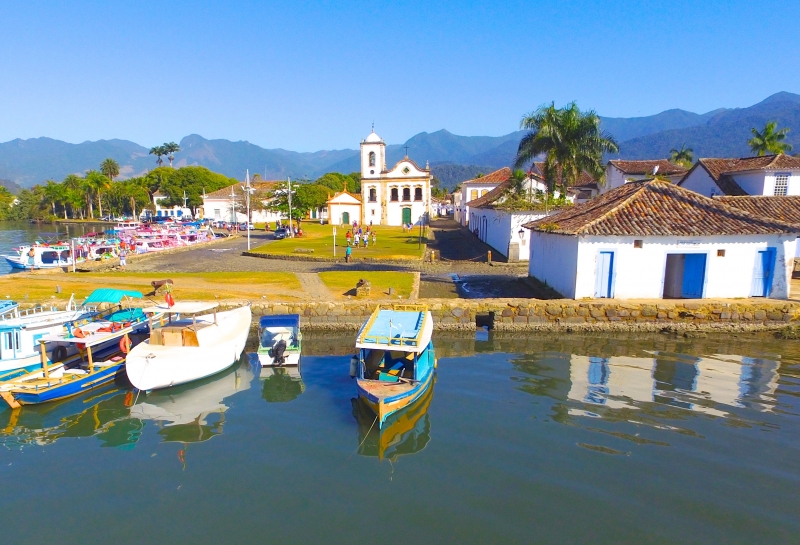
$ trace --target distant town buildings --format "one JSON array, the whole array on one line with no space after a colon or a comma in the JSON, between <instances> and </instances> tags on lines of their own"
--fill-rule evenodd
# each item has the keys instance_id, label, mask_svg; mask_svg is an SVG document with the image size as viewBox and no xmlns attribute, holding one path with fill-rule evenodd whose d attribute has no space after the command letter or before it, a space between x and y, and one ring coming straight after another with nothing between
<instances>
[{"instance_id":1,"label":"distant town buildings","mask_svg":"<svg viewBox=\"0 0 800 545\"><path fill-rule=\"evenodd\" d=\"M709 197L720 195L734 196L755 195L777 196L800 195L800 157L779 154L766 156L741 158L701 158L678 184L682 187Z\"/></svg>"}]
</instances>

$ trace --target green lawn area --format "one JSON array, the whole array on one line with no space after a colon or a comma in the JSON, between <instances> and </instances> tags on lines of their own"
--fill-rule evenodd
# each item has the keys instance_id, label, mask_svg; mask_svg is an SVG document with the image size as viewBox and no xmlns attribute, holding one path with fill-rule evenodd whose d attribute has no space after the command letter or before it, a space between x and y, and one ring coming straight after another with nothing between
<instances>
[{"instance_id":1,"label":"green lawn area","mask_svg":"<svg viewBox=\"0 0 800 545\"><path fill-rule=\"evenodd\" d=\"M9 298L13 300L33 302L66 301L74 293L77 300L83 299L96 288L107 287L140 291L145 294L152 290L150 281L171 278L174 282L174 298L186 300L194 299L207 300L244 299L259 300L264 296L285 299L302 299L302 285L293 273L210 272L206 273L151 273L114 271L114 272L53 274L46 275L19 273L0 276L0 298ZM61 294L56 294L56 286L61 286Z\"/></svg>"},{"instance_id":2,"label":"green lawn area","mask_svg":"<svg viewBox=\"0 0 800 545\"><path fill-rule=\"evenodd\" d=\"M394 287L393 299L401 295L403 299L408 299L411 294L415 274L406 272L380 272L358 271L346 271L344 272L319 272L319 278L333 293L340 296L349 295L354 295L354 291L348 294L349 290L354 290L356 283L361 279L368 280L371 284L370 299L379 299L388 298L388 287Z\"/></svg>"},{"instance_id":3,"label":"green lawn area","mask_svg":"<svg viewBox=\"0 0 800 545\"><path fill-rule=\"evenodd\" d=\"M426 239L422 237L422 247L419 246L419 228L414 229L411 233L403 231L402 227L376 226L375 231L378 243L374 246L370 237L368 248L363 248L363 244L358 248L353 248L351 256L355 259L363 258L396 259L421 258L424 252ZM252 252L279 256L288 255L305 255L313 257L333 257L333 226L310 222L302 222L303 236L298 238L290 238L274 241L253 249ZM347 226L337 226L336 245L336 257L344 259L346 244L345 234L349 231Z\"/></svg>"}]
</instances>

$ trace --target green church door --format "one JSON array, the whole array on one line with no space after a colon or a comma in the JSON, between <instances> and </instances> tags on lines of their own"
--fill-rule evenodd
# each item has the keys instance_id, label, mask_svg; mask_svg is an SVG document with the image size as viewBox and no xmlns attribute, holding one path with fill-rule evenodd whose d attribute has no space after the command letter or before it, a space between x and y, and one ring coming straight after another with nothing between
<instances>
[{"instance_id":1,"label":"green church door","mask_svg":"<svg viewBox=\"0 0 800 545\"><path fill-rule=\"evenodd\" d=\"M410 224L411 222L411 208L407 207L406 207L402 209L402 220L403 224Z\"/></svg>"},{"instance_id":2,"label":"green church door","mask_svg":"<svg viewBox=\"0 0 800 545\"><path fill-rule=\"evenodd\" d=\"M349 225L350 223L350 217L349 212L343 212L342 217L342 224L345 225Z\"/></svg>"}]
</instances>

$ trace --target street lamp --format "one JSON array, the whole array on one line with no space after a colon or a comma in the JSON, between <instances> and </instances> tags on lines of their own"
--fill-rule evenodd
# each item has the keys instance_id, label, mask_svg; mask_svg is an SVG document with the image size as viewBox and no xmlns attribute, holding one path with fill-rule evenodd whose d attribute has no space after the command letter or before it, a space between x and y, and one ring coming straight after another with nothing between
<instances>
[{"instance_id":1,"label":"street lamp","mask_svg":"<svg viewBox=\"0 0 800 545\"><path fill-rule=\"evenodd\" d=\"M251 223L250 214L250 197L253 190L250 184L249 169L246 172L246 185L241 189L245 192L246 204L246 219L247 241L247 246L248 252L251 248L250 233L250 221Z\"/></svg>"}]
</instances>

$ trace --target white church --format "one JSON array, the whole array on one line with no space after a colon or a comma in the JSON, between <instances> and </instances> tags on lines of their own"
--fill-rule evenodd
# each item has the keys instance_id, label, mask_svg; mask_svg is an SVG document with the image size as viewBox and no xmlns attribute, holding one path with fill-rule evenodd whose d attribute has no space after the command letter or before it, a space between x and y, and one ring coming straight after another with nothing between
<instances>
[{"instance_id":1,"label":"white church","mask_svg":"<svg viewBox=\"0 0 800 545\"><path fill-rule=\"evenodd\" d=\"M361 193L359 202L357 196L339 193L328 202L329 221L334 224L349 224L358 219L362 225L380 225L399 226L405 224L419 224L431 211L431 172L428 165L423 169L407 156L398 162L391 170L386 167L386 144L373 130L369 136L361 142ZM360 217L354 217L357 213Z\"/></svg>"}]
</instances>

